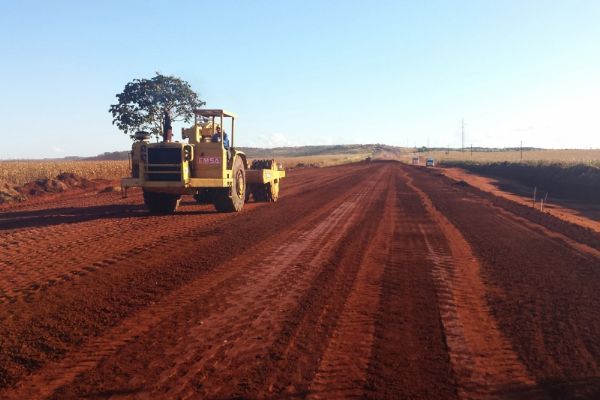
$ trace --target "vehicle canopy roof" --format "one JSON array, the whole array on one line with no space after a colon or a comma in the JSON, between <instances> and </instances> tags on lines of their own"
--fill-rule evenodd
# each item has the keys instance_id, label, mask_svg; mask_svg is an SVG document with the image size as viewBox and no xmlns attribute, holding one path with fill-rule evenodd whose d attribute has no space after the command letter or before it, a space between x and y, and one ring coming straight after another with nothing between
<instances>
[{"instance_id":1,"label":"vehicle canopy roof","mask_svg":"<svg viewBox=\"0 0 600 400\"><path fill-rule=\"evenodd\" d=\"M195 116L212 117L226 117L237 118L237 117L234 113L221 109L196 109L198 110L194 110Z\"/></svg>"}]
</instances>

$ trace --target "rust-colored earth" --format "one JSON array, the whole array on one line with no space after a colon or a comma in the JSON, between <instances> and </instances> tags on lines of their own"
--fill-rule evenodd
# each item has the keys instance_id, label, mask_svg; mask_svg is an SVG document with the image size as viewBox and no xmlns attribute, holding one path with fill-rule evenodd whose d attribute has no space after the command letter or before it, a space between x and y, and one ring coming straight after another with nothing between
<instances>
[{"instance_id":1,"label":"rust-colored earth","mask_svg":"<svg viewBox=\"0 0 600 400\"><path fill-rule=\"evenodd\" d=\"M274 204L249 203L240 214L216 214L210 206L196 205L190 197L173 216L150 216L144 211L139 191L124 200L115 192L87 188L4 207L0 213L0 399L161 398L301 398L450 399L455 398L600 399L600 235L596 232L451 180L438 172L391 162L375 162L328 168L293 170L283 183L280 201Z\"/></svg>"}]
</instances>

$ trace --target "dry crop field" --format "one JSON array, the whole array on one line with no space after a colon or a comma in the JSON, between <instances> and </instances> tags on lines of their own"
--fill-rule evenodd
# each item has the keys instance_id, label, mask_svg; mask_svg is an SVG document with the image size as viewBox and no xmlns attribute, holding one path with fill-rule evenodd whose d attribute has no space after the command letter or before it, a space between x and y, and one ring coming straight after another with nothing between
<instances>
[{"instance_id":1,"label":"dry crop field","mask_svg":"<svg viewBox=\"0 0 600 400\"><path fill-rule=\"evenodd\" d=\"M129 163L127 160L115 161L66 161L58 160L54 161L21 160L17 161L0 161L0 182L5 182L17 185L21 185L39 179L51 179L62 173L74 173L80 176L90 179L114 179L129 175Z\"/></svg>"}]
</instances>

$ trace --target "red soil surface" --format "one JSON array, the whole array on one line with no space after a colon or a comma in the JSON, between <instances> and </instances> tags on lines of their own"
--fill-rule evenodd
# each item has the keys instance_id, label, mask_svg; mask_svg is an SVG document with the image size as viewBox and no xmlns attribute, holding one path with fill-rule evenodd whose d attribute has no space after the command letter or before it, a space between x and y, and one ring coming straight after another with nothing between
<instances>
[{"instance_id":1,"label":"red soil surface","mask_svg":"<svg viewBox=\"0 0 600 400\"><path fill-rule=\"evenodd\" d=\"M548 216L540 217L523 206L495 201L490 195L448 179L438 173L391 162L292 171L283 183L280 201L274 204L248 203L241 214L219 214L188 199L174 216L151 216L143 210L139 191L124 200L117 193L85 188L3 208L0 217L0 399L159 398L409 398L432 399L465 398L598 398L600 391L600 234Z\"/></svg>"}]
</instances>

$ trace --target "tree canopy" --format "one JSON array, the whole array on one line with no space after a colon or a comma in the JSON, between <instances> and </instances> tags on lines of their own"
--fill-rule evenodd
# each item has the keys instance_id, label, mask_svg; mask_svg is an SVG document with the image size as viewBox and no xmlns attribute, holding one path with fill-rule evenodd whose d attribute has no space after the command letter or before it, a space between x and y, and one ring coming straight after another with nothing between
<instances>
[{"instance_id":1,"label":"tree canopy","mask_svg":"<svg viewBox=\"0 0 600 400\"><path fill-rule=\"evenodd\" d=\"M163 134L165 121L179 121L190 122L193 116L193 111L205 104L191 88L190 84L175 76L167 76L157 73L152 79L136 79L126 84L122 93L116 95L119 103L111 105L109 111L113 117L113 124L132 138L136 131L143 130L157 136Z\"/></svg>"}]
</instances>

